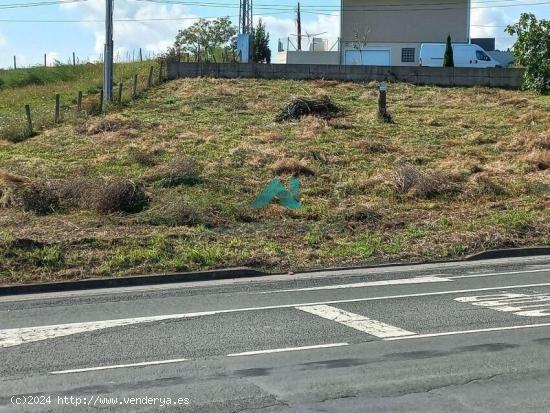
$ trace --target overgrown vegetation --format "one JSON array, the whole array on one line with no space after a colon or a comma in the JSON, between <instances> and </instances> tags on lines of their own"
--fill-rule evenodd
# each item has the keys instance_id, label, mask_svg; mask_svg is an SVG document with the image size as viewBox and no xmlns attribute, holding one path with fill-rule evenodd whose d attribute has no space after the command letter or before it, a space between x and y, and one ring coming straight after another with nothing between
<instances>
[{"instance_id":1,"label":"overgrown vegetation","mask_svg":"<svg viewBox=\"0 0 550 413\"><path fill-rule=\"evenodd\" d=\"M80 90L83 94L82 111L81 115L97 114L99 107L99 96L102 86L102 64L86 64L73 66L68 65L49 67L40 67L12 70L0 70L0 141L20 141L30 137L28 131L24 105L30 104L34 131L39 132L53 125L55 94L60 93L61 109L61 117L63 121L72 121L77 117L76 108L77 97ZM146 84L148 71L150 66L155 66L155 78L158 77L158 64L149 60L144 62L115 64L115 83L123 82L123 101L129 102L131 94L133 75L138 74L138 91L144 90Z\"/></svg>"},{"instance_id":2,"label":"overgrown vegetation","mask_svg":"<svg viewBox=\"0 0 550 413\"><path fill-rule=\"evenodd\" d=\"M442 88L389 83L388 106L396 123L387 125L377 119L377 85L326 81L181 79L151 90L116 113L66 122L20 143L2 141L0 147L0 208L0 283L6 283L250 265L273 270L295 270L313 267L374 262L452 257L489 248L550 243L550 184L548 162L550 150L550 99L530 92L477 88ZM276 176L286 184L291 176L299 176L302 207L293 211L276 204L258 210L250 207L259 192ZM294 101L296 92L315 100L328 96L335 106L346 109L340 116L327 119L309 114L284 122L274 121L282 108Z\"/></svg>"},{"instance_id":3,"label":"overgrown vegetation","mask_svg":"<svg viewBox=\"0 0 550 413\"><path fill-rule=\"evenodd\" d=\"M518 22L507 27L506 30L510 35L518 37L513 47L514 56L518 64L526 67L524 86L528 89L544 94L550 93L550 20L538 20L532 13L522 13Z\"/></svg>"}]
</instances>

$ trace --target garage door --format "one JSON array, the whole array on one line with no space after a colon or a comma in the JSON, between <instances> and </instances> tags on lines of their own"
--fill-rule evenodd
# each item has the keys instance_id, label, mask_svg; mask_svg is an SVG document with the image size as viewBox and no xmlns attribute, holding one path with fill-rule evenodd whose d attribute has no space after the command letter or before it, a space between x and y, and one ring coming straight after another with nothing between
<instances>
[{"instance_id":1,"label":"garage door","mask_svg":"<svg viewBox=\"0 0 550 413\"><path fill-rule=\"evenodd\" d=\"M345 65L365 65L390 66L390 49L363 49L361 50L346 50L345 55Z\"/></svg>"}]
</instances>

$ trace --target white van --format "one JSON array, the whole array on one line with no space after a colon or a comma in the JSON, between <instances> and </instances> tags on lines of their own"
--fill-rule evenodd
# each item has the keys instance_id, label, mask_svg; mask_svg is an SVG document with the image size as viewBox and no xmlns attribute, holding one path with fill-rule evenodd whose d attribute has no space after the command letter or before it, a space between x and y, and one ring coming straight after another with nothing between
<instances>
[{"instance_id":1,"label":"white van","mask_svg":"<svg viewBox=\"0 0 550 413\"><path fill-rule=\"evenodd\" d=\"M454 65L456 67L489 68L499 67L499 63L488 55L480 46L473 44L452 44L453 51ZM422 43L420 49L420 55L419 60L420 66L435 67L443 67L444 55L446 47L446 43Z\"/></svg>"}]
</instances>

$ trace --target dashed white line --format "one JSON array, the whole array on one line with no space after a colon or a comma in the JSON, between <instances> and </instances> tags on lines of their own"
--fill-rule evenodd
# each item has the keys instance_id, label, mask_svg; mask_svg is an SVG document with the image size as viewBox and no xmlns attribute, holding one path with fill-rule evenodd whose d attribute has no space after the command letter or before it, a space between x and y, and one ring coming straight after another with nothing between
<instances>
[{"instance_id":1,"label":"dashed white line","mask_svg":"<svg viewBox=\"0 0 550 413\"><path fill-rule=\"evenodd\" d=\"M114 369L123 368L138 367L158 365L176 363L177 363L189 360L182 358L180 359L164 360L158 361L142 362L129 364L125 364L104 366L93 367L87 368L75 369L56 371L49 373L58 375L61 374L65 374L85 372Z\"/></svg>"},{"instance_id":2,"label":"dashed white line","mask_svg":"<svg viewBox=\"0 0 550 413\"><path fill-rule=\"evenodd\" d=\"M544 327L550 326L550 323L541 323L539 324L533 324L513 326L500 327L481 329L468 330L447 332L438 333L422 334L417 334L405 337L395 337L385 338L384 341L390 341L408 339L415 339L436 337L468 334L499 331L511 330L531 328Z\"/></svg>"},{"instance_id":3,"label":"dashed white line","mask_svg":"<svg viewBox=\"0 0 550 413\"><path fill-rule=\"evenodd\" d=\"M416 334L414 333L364 316L326 305L315 305L313 306L305 306L295 307L298 309L306 312L341 324L369 334L381 338L405 336Z\"/></svg>"},{"instance_id":4,"label":"dashed white line","mask_svg":"<svg viewBox=\"0 0 550 413\"><path fill-rule=\"evenodd\" d=\"M333 343L331 344L326 344L316 345L297 347L291 347L274 349L270 349L254 351L250 351L238 353L232 353L227 355L227 357L247 356L252 355L266 354L283 352L298 351L305 350L326 348L346 346L350 343Z\"/></svg>"}]
</instances>

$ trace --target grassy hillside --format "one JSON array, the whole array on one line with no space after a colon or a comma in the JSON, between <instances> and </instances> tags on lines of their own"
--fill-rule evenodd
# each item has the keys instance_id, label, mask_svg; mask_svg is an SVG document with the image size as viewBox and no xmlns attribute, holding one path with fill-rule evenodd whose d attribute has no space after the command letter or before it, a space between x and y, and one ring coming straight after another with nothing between
<instances>
[{"instance_id":1,"label":"grassy hillside","mask_svg":"<svg viewBox=\"0 0 550 413\"><path fill-rule=\"evenodd\" d=\"M102 84L103 64L87 64L74 66L38 67L13 70L0 70L0 139L15 141L23 140L27 137L24 104L30 104L35 130L39 131L53 124L54 105L56 92L60 94L62 110L62 115L67 119L74 117L76 100L79 91L83 92L85 109L92 110L97 103ZM140 88L142 88L147 76L149 68L153 64L157 70L158 63L151 61L135 63L121 63L115 65L114 79L117 83L121 81L127 85L125 89L124 97L129 98L131 84L134 74L138 74L140 78Z\"/></svg>"},{"instance_id":2,"label":"grassy hillside","mask_svg":"<svg viewBox=\"0 0 550 413\"><path fill-rule=\"evenodd\" d=\"M130 103L118 113L66 123L21 143L1 142L0 169L29 179L8 178L3 185L0 214L0 283L186 270L241 265L251 265L277 271L358 263L454 257L488 248L550 243L550 101L530 93L483 88L443 88L390 84L387 105L396 123L381 123L376 117L376 85L323 81L290 81L194 79L169 82L147 93L144 98ZM250 207L259 191L275 176L286 178L298 173L302 184L301 208L293 211L276 204L256 211ZM295 96L325 96L346 110L343 116L329 120L307 117L291 122L274 122L281 108Z\"/></svg>"}]
</instances>

